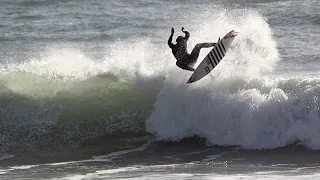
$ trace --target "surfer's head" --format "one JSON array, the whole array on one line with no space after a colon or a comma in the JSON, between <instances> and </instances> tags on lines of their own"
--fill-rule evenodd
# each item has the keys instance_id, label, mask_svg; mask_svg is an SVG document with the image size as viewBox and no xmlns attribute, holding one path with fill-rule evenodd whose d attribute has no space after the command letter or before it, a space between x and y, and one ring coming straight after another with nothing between
<instances>
[{"instance_id":1,"label":"surfer's head","mask_svg":"<svg viewBox=\"0 0 320 180\"><path fill-rule=\"evenodd\" d=\"M183 37L182 36L178 36L176 40L177 43L181 42L183 39Z\"/></svg>"}]
</instances>

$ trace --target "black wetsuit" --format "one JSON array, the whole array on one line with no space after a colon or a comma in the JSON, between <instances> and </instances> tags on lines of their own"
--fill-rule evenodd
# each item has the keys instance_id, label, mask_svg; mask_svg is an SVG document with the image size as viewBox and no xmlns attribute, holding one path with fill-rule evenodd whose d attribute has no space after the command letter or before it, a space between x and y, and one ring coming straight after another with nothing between
<instances>
[{"instance_id":1,"label":"black wetsuit","mask_svg":"<svg viewBox=\"0 0 320 180\"><path fill-rule=\"evenodd\" d=\"M200 50L202 48L206 48L215 46L216 43L200 43L196 45L190 55L187 51L187 42L190 36L190 34L188 31L184 31L185 35L185 37L179 36L177 39L177 43L175 44L172 43L172 40L173 34L169 37L168 42L169 47L172 49L172 52L177 61L176 64L179 67L185 70L194 71L193 66L196 63L199 56Z\"/></svg>"}]
</instances>

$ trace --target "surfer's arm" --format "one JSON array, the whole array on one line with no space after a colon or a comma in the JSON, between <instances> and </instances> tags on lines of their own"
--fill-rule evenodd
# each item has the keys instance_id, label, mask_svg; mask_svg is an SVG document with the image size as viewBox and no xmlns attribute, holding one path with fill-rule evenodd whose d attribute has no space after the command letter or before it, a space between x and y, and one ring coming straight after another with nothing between
<instances>
[{"instance_id":1,"label":"surfer's arm","mask_svg":"<svg viewBox=\"0 0 320 180\"><path fill-rule=\"evenodd\" d=\"M170 48L173 48L174 47L174 43L173 45L172 40L173 34L171 34L168 40L168 44Z\"/></svg>"},{"instance_id":2,"label":"surfer's arm","mask_svg":"<svg viewBox=\"0 0 320 180\"><path fill-rule=\"evenodd\" d=\"M184 34L185 32L185 39L188 40L190 36L190 33L188 31L184 30L184 28L183 26L181 30Z\"/></svg>"}]
</instances>

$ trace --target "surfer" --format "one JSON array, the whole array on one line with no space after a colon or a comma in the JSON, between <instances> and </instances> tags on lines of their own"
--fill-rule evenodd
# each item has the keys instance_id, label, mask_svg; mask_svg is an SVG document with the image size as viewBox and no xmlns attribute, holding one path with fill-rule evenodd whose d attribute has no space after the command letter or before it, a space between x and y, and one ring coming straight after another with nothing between
<instances>
[{"instance_id":1,"label":"surfer","mask_svg":"<svg viewBox=\"0 0 320 180\"><path fill-rule=\"evenodd\" d=\"M183 36L178 36L176 40L176 44L172 44L172 39L174 32L174 28L171 28L171 34L168 40L168 44L171 49L173 54L176 59L177 60L176 65L182 69L192 71L194 71L193 65L197 62L201 48L207 48L212 47L216 45L216 43L200 43L196 45L190 55L187 51L187 42L190 36L190 34L188 31L184 30L184 27L182 27L181 30L185 34L184 38Z\"/></svg>"}]
</instances>

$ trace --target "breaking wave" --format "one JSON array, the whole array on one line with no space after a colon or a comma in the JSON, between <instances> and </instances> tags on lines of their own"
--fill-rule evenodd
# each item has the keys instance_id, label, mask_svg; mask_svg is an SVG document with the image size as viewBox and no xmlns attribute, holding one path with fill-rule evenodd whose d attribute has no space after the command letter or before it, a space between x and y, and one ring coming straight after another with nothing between
<instances>
[{"instance_id":1,"label":"breaking wave","mask_svg":"<svg viewBox=\"0 0 320 180\"><path fill-rule=\"evenodd\" d=\"M174 59L166 44L168 34L163 34L164 41L158 44L149 39L142 39L116 43L106 47L104 59L92 59L78 49L54 47L48 49L42 54L27 61L18 63L3 63L0 67L0 151L4 152L23 148L28 149L47 147L77 146L86 140L110 133L120 133L136 132L151 133L160 140L171 141L178 141L184 138L199 136L205 138L209 145L238 146L249 149L267 149L281 147L297 142L312 149L320 149L319 106L320 78L296 77L273 75L273 71L280 58L270 27L261 14L248 10L227 10L220 7L212 11L204 10L203 14L191 16L195 18L183 25L191 31L189 49L199 42L204 42L221 37L232 29L240 32L224 59L212 73L200 81L190 85L186 83L191 74L175 67ZM209 50L202 50L199 59L202 59Z\"/></svg>"},{"instance_id":2,"label":"breaking wave","mask_svg":"<svg viewBox=\"0 0 320 180\"><path fill-rule=\"evenodd\" d=\"M260 14L254 12L238 10L234 11L223 11L215 15L201 18L207 20L200 34L204 37L216 38L231 29L241 32L234 40L233 45L225 58L211 74L197 83L190 85L184 83L189 77L188 73L183 74L174 69L170 69L168 73L169 78L164 81L164 86L158 95L154 110L147 120L147 131L155 135L161 140L178 141L184 138L196 136L205 138L209 145L238 146L248 149L271 149L286 146L294 143L298 143L312 149L320 149L319 88L320 78L280 76L272 73L280 58L272 32L267 22ZM200 36L199 41L204 41Z\"/></svg>"}]
</instances>

